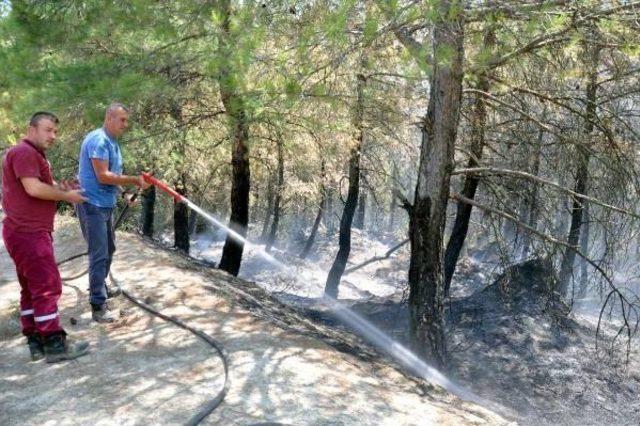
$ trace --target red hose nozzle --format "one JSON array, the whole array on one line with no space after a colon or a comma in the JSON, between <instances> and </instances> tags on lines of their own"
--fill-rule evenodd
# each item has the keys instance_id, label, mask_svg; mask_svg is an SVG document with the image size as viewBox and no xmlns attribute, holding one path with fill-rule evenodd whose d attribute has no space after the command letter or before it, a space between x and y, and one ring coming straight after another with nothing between
<instances>
[{"instance_id":1,"label":"red hose nozzle","mask_svg":"<svg viewBox=\"0 0 640 426\"><path fill-rule=\"evenodd\" d=\"M185 202L186 198L171 188L165 183L157 179L150 174L145 172L142 173L143 178L146 182L155 186L159 188L167 193L174 198L175 202Z\"/></svg>"}]
</instances>

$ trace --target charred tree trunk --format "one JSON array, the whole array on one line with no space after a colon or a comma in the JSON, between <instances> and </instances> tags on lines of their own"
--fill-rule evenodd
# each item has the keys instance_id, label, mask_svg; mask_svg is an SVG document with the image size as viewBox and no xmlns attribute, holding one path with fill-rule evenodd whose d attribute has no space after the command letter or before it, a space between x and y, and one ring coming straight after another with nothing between
<instances>
[{"instance_id":1,"label":"charred tree trunk","mask_svg":"<svg viewBox=\"0 0 640 426\"><path fill-rule=\"evenodd\" d=\"M351 243L351 228L354 215L357 204L360 182L360 155L364 137L363 125L364 103L364 90L366 83L366 77L362 74L358 74L357 79L357 96L354 117L354 127L356 130L356 143L351 152L349 162L349 185L347 199L344 208L340 223L339 246L339 250L329 272L325 286L325 295L334 298L338 296L338 287L346 266L347 261L350 253Z\"/></svg>"},{"instance_id":2,"label":"charred tree trunk","mask_svg":"<svg viewBox=\"0 0 640 426\"><path fill-rule=\"evenodd\" d=\"M188 255L190 247L189 240L189 215L188 208L185 203L174 201L173 217L174 221L174 247ZM184 160L186 155L185 151L186 139L186 133L182 131L182 138L181 143L177 145L176 152L180 161L178 163L179 177L174 183L174 187L178 193L187 197L187 176L184 170ZM170 114L180 126L184 123L182 105L175 103L171 105Z\"/></svg>"},{"instance_id":3,"label":"charred tree trunk","mask_svg":"<svg viewBox=\"0 0 640 426\"><path fill-rule=\"evenodd\" d=\"M583 203L578 199L574 199L571 211L571 221L567 243L573 247L577 247L580 237L580 230L583 219ZM573 274L576 253L574 249L567 248L564 254L559 275L560 293L567 296L569 283ZM579 161L574 191L581 194L585 193L587 184L589 156L587 152L580 148Z\"/></svg>"},{"instance_id":4,"label":"charred tree trunk","mask_svg":"<svg viewBox=\"0 0 640 426\"><path fill-rule=\"evenodd\" d=\"M462 248L465 242L472 212L472 205L458 202L456 208L456 215L450 237L447 244L444 259L444 298L449 297L451 282ZM482 93L475 96L473 115L471 125L471 139L470 156L467 167L470 168L477 167L482 156L485 143L486 108ZM461 194L467 198L474 199L479 181L478 175L465 175ZM481 73L478 78L477 89L483 92L488 92L490 88L490 82L488 77L485 73ZM492 48L495 43L494 31L490 27L485 35L484 46L488 49Z\"/></svg>"},{"instance_id":5,"label":"charred tree trunk","mask_svg":"<svg viewBox=\"0 0 640 426\"><path fill-rule=\"evenodd\" d=\"M231 213L228 226L244 238L247 230L249 210L250 172L248 143L248 125L246 121L246 117L243 113L231 118L234 122L234 148L232 156L233 174L231 197ZM244 246L244 241L227 234L219 268L237 277L240 268Z\"/></svg>"},{"instance_id":6,"label":"charred tree trunk","mask_svg":"<svg viewBox=\"0 0 640 426\"><path fill-rule=\"evenodd\" d=\"M573 274L576 252L573 247L577 247L580 240L580 232L583 221L583 213L584 209L581 200L574 198L571 211L571 222L567 242L571 248L566 249L561 264L559 278L560 294L568 295L569 282ZM588 70L588 81L586 93L585 134L587 141L592 135L596 118L597 96L597 80L598 74L597 70L599 62L600 52L593 40L585 40L585 65ZM586 194L590 157L589 148L577 144L578 163L574 191L580 194ZM595 36L595 31L591 30L588 35Z\"/></svg>"},{"instance_id":7,"label":"charred tree trunk","mask_svg":"<svg viewBox=\"0 0 640 426\"><path fill-rule=\"evenodd\" d=\"M189 238L189 214L187 205L182 202L174 202L174 247L183 252L189 254L190 245ZM185 177L183 175L181 181L176 183L176 191L187 198L187 191L184 184Z\"/></svg>"},{"instance_id":8,"label":"charred tree trunk","mask_svg":"<svg viewBox=\"0 0 640 426\"><path fill-rule=\"evenodd\" d=\"M451 52L448 61L434 60L428 109L423 126L419 169L410 226L411 253L409 271L409 281L410 335L416 351L441 367L446 365L446 344L444 332L444 306L443 241L451 173L453 167L454 147L458 125L462 90L464 25L462 9L449 1L442 1L440 5L440 20L435 21L433 32L434 54L437 58L443 51Z\"/></svg>"},{"instance_id":9,"label":"charred tree trunk","mask_svg":"<svg viewBox=\"0 0 640 426\"><path fill-rule=\"evenodd\" d=\"M232 59L235 46L230 34L231 11L230 0L221 0L216 4L222 19L221 31L219 37L220 50L225 61L221 66L218 76L218 81L221 98L229 121L233 141L232 164L231 211L229 222L229 227L244 238L246 236L249 214L250 174L249 151L248 143L249 135L249 127L245 104L240 91L242 77L234 72ZM237 277L240 268L244 246L244 241L227 234L220 262L219 268Z\"/></svg>"},{"instance_id":10,"label":"charred tree trunk","mask_svg":"<svg viewBox=\"0 0 640 426\"><path fill-rule=\"evenodd\" d=\"M143 192L142 197L142 235L152 238L154 230L155 207L156 195L156 188L153 184Z\"/></svg>"},{"instance_id":11,"label":"charred tree trunk","mask_svg":"<svg viewBox=\"0 0 640 426\"><path fill-rule=\"evenodd\" d=\"M324 207L326 202L326 194L324 182L326 177L325 163L324 159L321 159L321 178L320 189L321 199L318 211L313 225L309 236L307 240L304 248L300 255L300 259L306 259L312 247L315 240L320 223L323 216Z\"/></svg>"},{"instance_id":12,"label":"charred tree trunk","mask_svg":"<svg viewBox=\"0 0 640 426\"><path fill-rule=\"evenodd\" d=\"M279 138L277 144L277 155L278 161L276 190L273 211L273 219L269 235L266 242L265 250L269 253L274 243L279 223L280 215L280 208L284 184L284 166L283 143Z\"/></svg>"}]
</instances>

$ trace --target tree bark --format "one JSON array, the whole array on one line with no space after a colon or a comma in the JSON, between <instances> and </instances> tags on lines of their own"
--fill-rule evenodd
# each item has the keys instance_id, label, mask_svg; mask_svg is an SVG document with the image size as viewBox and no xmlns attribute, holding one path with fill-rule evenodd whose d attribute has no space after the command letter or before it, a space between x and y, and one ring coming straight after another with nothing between
<instances>
[{"instance_id":1,"label":"tree bark","mask_svg":"<svg viewBox=\"0 0 640 426\"><path fill-rule=\"evenodd\" d=\"M354 127L356 130L356 144L351 150L349 162L349 185L347 199L344 208L340 223L339 245L339 249L335 259L329 272L325 286L325 295L333 298L337 297L340 280L344 272L350 252L351 244L351 227L358 199L360 175L360 155L364 137L363 123L364 105L364 90L366 83L366 77L362 74L358 74L357 79L357 96L354 117Z\"/></svg>"},{"instance_id":2,"label":"tree bark","mask_svg":"<svg viewBox=\"0 0 640 426\"><path fill-rule=\"evenodd\" d=\"M567 297L570 279L573 275L574 264L576 255L575 248L580 240L580 232L583 221L583 203L580 199L574 198L571 211L571 222L567 241L570 247L565 250L560 269L559 278L559 292ZM584 40L585 48L585 66L588 71L588 82L586 90L586 108L584 133L587 140L592 136L596 117L597 97L597 82L600 53L599 48L594 44L594 40ZM590 155L587 147L577 145L578 164L574 191L580 194L585 194L587 186ZM590 30L589 34L595 37L595 30Z\"/></svg>"},{"instance_id":3,"label":"tree bark","mask_svg":"<svg viewBox=\"0 0 640 426\"><path fill-rule=\"evenodd\" d=\"M411 255L409 269L409 281L410 333L415 350L442 368L446 364L446 343L444 333L444 318L443 299L444 289L443 256L442 250L451 173L453 167L454 147L459 119L463 75L462 64L463 60L464 22L462 10L451 1L441 1L438 15L442 18L434 23L433 46L435 58L430 88L430 97L427 114L424 120L418 177L410 224ZM448 60L438 60L442 51L450 53Z\"/></svg>"},{"instance_id":4,"label":"tree bark","mask_svg":"<svg viewBox=\"0 0 640 426\"><path fill-rule=\"evenodd\" d=\"M273 214L274 194L273 187L273 180L270 174L267 183L267 192L266 196L267 200L266 212L260 237L260 241L266 241L269 229L269 225Z\"/></svg>"},{"instance_id":5,"label":"tree bark","mask_svg":"<svg viewBox=\"0 0 640 426\"><path fill-rule=\"evenodd\" d=\"M300 255L300 259L306 259L312 247L315 240L320 223L323 216L324 207L326 202L326 193L324 184L326 177L325 161L321 158L321 178L320 189L321 199L316 217L309 236L307 240L304 248Z\"/></svg>"},{"instance_id":6,"label":"tree bark","mask_svg":"<svg viewBox=\"0 0 640 426\"><path fill-rule=\"evenodd\" d=\"M156 188L153 184L143 192L142 197L142 233L145 236L152 238L154 230L155 207L156 195Z\"/></svg>"},{"instance_id":7,"label":"tree bark","mask_svg":"<svg viewBox=\"0 0 640 426\"><path fill-rule=\"evenodd\" d=\"M326 200L325 204L324 221L325 226L327 235L333 235L335 229L334 224L333 211L334 213L333 204L333 194L334 192L332 187L325 188L325 194Z\"/></svg>"},{"instance_id":8,"label":"tree bark","mask_svg":"<svg viewBox=\"0 0 640 426\"><path fill-rule=\"evenodd\" d=\"M280 217L280 208L284 184L284 165L283 144L282 140L278 139L277 144L277 156L278 160L277 173L277 180L275 197L273 209L273 220L271 224L271 228L266 243L265 248L266 252L270 252L275 241Z\"/></svg>"},{"instance_id":9,"label":"tree bark","mask_svg":"<svg viewBox=\"0 0 640 426\"><path fill-rule=\"evenodd\" d=\"M182 202L174 202L174 247L183 252L189 254L190 245L189 232L189 213L187 205ZM184 185L185 176L182 176L181 182L176 182L176 191L182 195L187 196L187 191Z\"/></svg>"},{"instance_id":10,"label":"tree bark","mask_svg":"<svg viewBox=\"0 0 640 426\"><path fill-rule=\"evenodd\" d=\"M537 183L532 183L529 192L527 226L537 230L539 213L539 187ZM531 174L535 176L539 176L542 150L542 144L544 137L544 130L540 129L538 135L537 142L534 148L532 169ZM525 232L523 238L523 248L522 257L527 258L531 251L532 239L529 233ZM546 115L546 108L543 112L543 116Z\"/></svg>"},{"instance_id":11,"label":"tree bark","mask_svg":"<svg viewBox=\"0 0 640 426\"><path fill-rule=\"evenodd\" d=\"M582 231L580 237L580 249L583 254L588 255L590 232L590 223L589 204L584 205ZM584 258L580 258L580 267L581 271L580 278L579 297L583 298L587 295L588 277L588 263Z\"/></svg>"},{"instance_id":12,"label":"tree bark","mask_svg":"<svg viewBox=\"0 0 640 426\"><path fill-rule=\"evenodd\" d=\"M578 199L574 199L572 204L571 215L571 222L567 242L572 247L577 247L580 237L580 230L583 219L583 202ZM564 253L559 275L560 293L566 296L568 293L569 283L573 273L575 258L575 249L567 248ZM589 154L582 149L579 149L579 161L574 191L584 195L587 184L588 174Z\"/></svg>"},{"instance_id":13,"label":"tree bark","mask_svg":"<svg viewBox=\"0 0 640 426\"><path fill-rule=\"evenodd\" d=\"M456 215L450 237L446 248L444 260L444 298L449 296L452 277L467 235L473 206L463 203L458 203L456 207ZM470 149L471 155L468 161L468 168L476 167L483 154L485 142L486 108L483 95L479 93L475 97L473 114L471 124L471 145ZM461 194L470 199L474 199L479 181L478 175L469 175L464 177L463 187ZM478 76L477 89L483 92L489 92L490 82L487 74L483 73ZM495 43L495 37L493 29L489 28L485 35L484 43L485 49L491 49Z\"/></svg>"},{"instance_id":14,"label":"tree bark","mask_svg":"<svg viewBox=\"0 0 640 426\"><path fill-rule=\"evenodd\" d=\"M250 174L248 140L248 126L244 112L231 119L235 122L234 129L234 148L232 156L233 174L231 197L231 213L228 226L244 238L247 231L249 208ZM227 235L219 267L236 277L240 268L244 246L244 240L239 240L230 235Z\"/></svg>"},{"instance_id":15,"label":"tree bark","mask_svg":"<svg viewBox=\"0 0 640 426\"><path fill-rule=\"evenodd\" d=\"M190 247L189 238L189 213L186 204L174 201L173 217L174 221L174 247L188 255ZM179 175L178 179L174 182L174 186L177 192L182 195L187 196L187 175L184 171L184 160L186 155L185 151L186 141L186 132L181 132L181 143L178 144L176 150L179 156L180 161L178 164ZM170 113L174 120L180 125L184 124L182 104L175 102L171 106Z\"/></svg>"},{"instance_id":16,"label":"tree bark","mask_svg":"<svg viewBox=\"0 0 640 426\"><path fill-rule=\"evenodd\" d=\"M390 199L389 210L389 219L387 227L387 232L393 232L395 225L395 216L397 204L396 203L396 184L398 176L397 166L394 160L392 170L392 179Z\"/></svg>"},{"instance_id":17,"label":"tree bark","mask_svg":"<svg viewBox=\"0 0 640 426\"><path fill-rule=\"evenodd\" d=\"M235 276L238 274L241 264L244 247L244 239L246 235L249 215L250 171L248 139L249 139L249 127L244 100L239 93L242 76L237 75L234 69L232 60L234 44L230 38L231 9L229 0L221 0L216 4L222 18L221 31L219 37L221 56L227 62L222 64L218 76L219 90L229 121L233 140L232 163L231 212L228 226L244 238L240 240L228 234L224 245L219 268Z\"/></svg>"}]
</instances>

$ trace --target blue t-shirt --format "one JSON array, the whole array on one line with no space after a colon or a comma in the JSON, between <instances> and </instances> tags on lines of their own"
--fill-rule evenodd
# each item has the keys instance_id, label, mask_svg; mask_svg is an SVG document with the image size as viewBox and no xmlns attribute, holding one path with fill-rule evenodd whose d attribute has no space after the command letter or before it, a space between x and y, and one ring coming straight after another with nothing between
<instances>
[{"instance_id":1,"label":"blue t-shirt","mask_svg":"<svg viewBox=\"0 0 640 426\"><path fill-rule=\"evenodd\" d=\"M87 135L82 144L80 152L78 180L81 186L84 190L83 195L87 198L89 203L96 206L110 208L115 207L118 191L117 185L102 184L98 182L91 160L92 159L98 159L108 161L108 170L116 174L121 175L123 169L121 152L117 141L109 136L103 128L98 128Z\"/></svg>"}]
</instances>

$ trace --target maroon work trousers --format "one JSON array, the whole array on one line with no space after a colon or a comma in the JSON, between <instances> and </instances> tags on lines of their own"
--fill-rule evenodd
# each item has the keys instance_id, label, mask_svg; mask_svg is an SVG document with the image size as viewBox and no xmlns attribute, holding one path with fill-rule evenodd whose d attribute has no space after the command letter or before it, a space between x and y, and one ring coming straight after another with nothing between
<instances>
[{"instance_id":1,"label":"maroon work trousers","mask_svg":"<svg viewBox=\"0 0 640 426\"><path fill-rule=\"evenodd\" d=\"M15 231L4 225L2 234L6 249L14 262L21 289L20 307L22 331L24 335L31 335L37 332L43 336L62 331L59 320L57 304L62 292L62 283L55 259L51 234L45 231L32 232L28 233Z\"/></svg>"}]
</instances>

